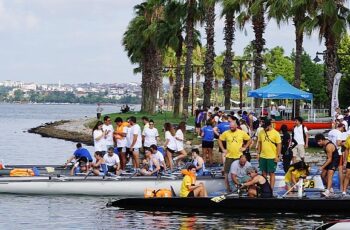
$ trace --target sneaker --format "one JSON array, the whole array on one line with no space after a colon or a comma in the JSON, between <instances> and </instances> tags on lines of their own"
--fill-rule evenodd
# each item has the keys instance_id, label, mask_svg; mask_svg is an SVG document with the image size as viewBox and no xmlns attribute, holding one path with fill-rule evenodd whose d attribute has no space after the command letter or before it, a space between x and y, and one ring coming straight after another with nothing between
<instances>
[{"instance_id":1,"label":"sneaker","mask_svg":"<svg viewBox=\"0 0 350 230\"><path fill-rule=\"evenodd\" d=\"M325 197L329 197L330 196L330 192L327 188L325 191L324 193L323 191L322 195Z\"/></svg>"},{"instance_id":2,"label":"sneaker","mask_svg":"<svg viewBox=\"0 0 350 230\"><path fill-rule=\"evenodd\" d=\"M346 192L342 192L342 196L346 196L347 195Z\"/></svg>"},{"instance_id":3,"label":"sneaker","mask_svg":"<svg viewBox=\"0 0 350 230\"><path fill-rule=\"evenodd\" d=\"M330 188L329 192L330 190L330 193L334 194L334 192L333 188Z\"/></svg>"}]
</instances>

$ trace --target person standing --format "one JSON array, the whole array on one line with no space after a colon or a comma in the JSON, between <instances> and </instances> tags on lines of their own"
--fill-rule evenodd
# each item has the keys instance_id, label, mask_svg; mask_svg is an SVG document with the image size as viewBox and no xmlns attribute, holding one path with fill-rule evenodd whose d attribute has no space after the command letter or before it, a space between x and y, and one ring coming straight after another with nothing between
<instances>
[{"instance_id":1,"label":"person standing","mask_svg":"<svg viewBox=\"0 0 350 230\"><path fill-rule=\"evenodd\" d=\"M126 149L127 141L126 137L128 132L129 123L127 122L123 122L123 120L120 116L115 119L116 127L114 134L114 139L116 140L118 153L119 153L120 161L120 166L121 170L125 170L127 158L126 157Z\"/></svg>"},{"instance_id":2,"label":"person standing","mask_svg":"<svg viewBox=\"0 0 350 230\"><path fill-rule=\"evenodd\" d=\"M323 134L318 134L314 137L318 145L324 148L324 150L327 155L327 159L326 161L319 169L321 172L321 176L326 188L325 192L321 193L325 196L328 197L333 193L333 177L334 173L337 169L339 164L339 154L337 149L335 145L330 141L325 138Z\"/></svg>"},{"instance_id":3,"label":"person standing","mask_svg":"<svg viewBox=\"0 0 350 230\"><path fill-rule=\"evenodd\" d=\"M104 119L104 123L102 127L106 134L105 138L106 148L107 150L110 147L114 147L114 141L113 136L114 130L113 126L111 122L111 118L108 116L104 116L103 121Z\"/></svg>"},{"instance_id":4,"label":"person standing","mask_svg":"<svg viewBox=\"0 0 350 230\"><path fill-rule=\"evenodd\" d=\"M106 131L102 129L103 125L104 124L100 121L98 121L94 127L92 131L94 143L95 152L100 152L104 155L105 154L107 150L107 146L105 140L106 135Z\"/></svg>"},{"instance_id":5,"label":"person standing","mask_svg":"<svg viewBox=\"0 0 350 230\"><path fill-rule=\"evenodd\" d=\"M209 160L209 164L212 165L213 163L213 156L214 138L214 132L211 121L207 121L205 126L202 129L201 135L202 137L202 149L204 162L208 162Z\"/></svg>"},{"instance_id":6,"label":"person standing","mask_svg":"<svg viewBox=\"0 0 350 230\"><path fill-rule=\"evenodd\" d=\"M168 122L164 124L165 136L165 142L164 147L166 150L166 160L168 164L170 169L173 170L173 161L172 157L174 153L175 154L177 148L176 146L175 131L172 125Z\"/></svg>"},{"instance_id":7,"label":"person standing","mask_svg":"<svg viewBox=\"0 0 350 230\"><path fill-rule=\"evenodd\" d=\"M184 134L186 131L186 123L184 122L180 122L177 129L175 134L176 146L176 150L179 155L172 160L176 163L180 160L186 157L187 155L187 153L184 148Z\"/></svg>"},{"instance_id":8,"label":"person standing","mask_svg":"<svg viewBox=\"0 0 350 230\"><path fill-rule=\"evenodd\" d=\"M142 134L143 144L144 148L150 148L151 145L157 145L157 143L159 139L159 134L157 128L155 128L155 125L153 120L150 120L148 124L148 129L146 126L144 129Z\"/></svg>"},{"instance_id":9,"label":"person standing","mask_svg":"<svg viewBox=\"0 0 350 230\"><path fill-rule=\"evenodd\" d=\"M346 168L346 174L344 180L343 189L342 191L342 195L346 195L347 189L349 184L350 176L350 156L349 152L350 148L350 136L348 136L346 140L344 145L345 149L344 160L344 165Z\"/></svg>"},{"instance_id":10,"label":"person standing","mask_svg":"<svg viewBox=\"0 0 350 230\"><path fill-rule=\"evenodd\" d=\"M251 140L249 135L243 131L238 129L237 123L233 121L233 122L230 123L230 130L226 131L222 134L218 140L218 143L219 147L222 151L225 156L224 167L225 182L227 190L230 191L230 189L228 181L228 174L230 170L231 165L233 161L238 160L243 153L248 147L251 143ZM227 146L225 149L222 142L226 140ZM245 145L243 145L243 141L247 141Z\"/></svg>"},{"instance_id":11,"label":"person standing","mask_svg":"<svg viewBox=\"0 0 350 230\"><path fill-rule=\"evenodd\" d=\"M213 128L214 132L218 137L225 132L225 131L230 130L230 122L228 121L228 117L227 115L223 115L222 118L222 122L220 122L217 126ZM222 162L224 162L225 158L225 156L222 152L221 148L219 148L219 152L221 153ZM222 141L222 143L225 150L226 148L226 141Z\"/></svg>"},{"instance_id":12,"label":"person standing","mask_svg":"<svg viewBox=\"0 0 350 230\"><path fill-rule=\"evenodd\" d=\"M258 141L259 142L258 147L259 163L259 167L262 172L262 176L266 178L268 173L270 177L270 184L272 189L274 188L275 180L275 173L278 160L279 162L281 151L281 139L280 135L276 130L272 128L271 120L265 120L263 127L265 129L259 132Z\"/></svg>"},{"instance_id":13,"label":"person standing","mask_svg":"<svg viewBox=\"0 0 350 230\"><path fill-rule=\"evenodd\" d=\"M127 136L127 153L131 154L132 156L133 162L133 166L135 170L139 168L139 155L140 149L142 146L142 141L141 130L140 126L136 123L136 117L132 116L128 118L129 126Z\"/></svg>"},{"instance_id":14,"label":"person standing","mask_svg":"<svg viewBox=\"0 0 350 230\"><path fill-rule=\"evenodd\" d=\"M97 113L97 119L100 120L103 109L100 104L99 102L97 105L96 111Z\"/></svg>"},{"instance_id":15,"label":"person standing","mask_svg":"<svg viewBox=\"0 0 350 230\"><path fill-rule=\"evenodd\" d=\"M305 161L304 160L305 154L305 149L308 148L308 140L309 142L308 129L303 124L303 119L300 117L296 117L295 120L296 124L293 130L292 137L292 141L294 141L298 144L293 148L293 163L295 163L301 160Z\"/></svg>"},{"instance_id":16,"label":"person standing","mask_svg":"<svg viewBox=\"0 0 350 230\"><path fill-rule=\"evenodd\" d=\"M287 125L283 124L281 127L282 137L281 136L282 142L282 148L281 150L283 162L283 168L285 173L287 173L289 169L292 159L293 155L291 152L290 145L291 147L291 137L289 133L288 134L288 129Z\"/></svg>"}]
</instances>

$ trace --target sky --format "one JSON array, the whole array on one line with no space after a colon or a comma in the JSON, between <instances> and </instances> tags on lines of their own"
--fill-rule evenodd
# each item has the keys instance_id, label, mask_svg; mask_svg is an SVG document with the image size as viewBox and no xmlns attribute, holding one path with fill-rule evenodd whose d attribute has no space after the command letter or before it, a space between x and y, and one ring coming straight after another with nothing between
<instances>
[{"instance_id":1,"label":"sky","mask_svg":"<svg viewBox=\"0 0 350 230\"><path fill-rule=\"evenodd\" d=\"M122 38L129 22L134 16L133 6L142 2L142 0L0 0L0 81L9 80L42 83L86 83L90 82L99 83L112 83L141 82L141 76L132 74L135 66L131 64L122 45ZM272 21L267 23L267 28L265 33L266 47L271 48L279 45L284 48L286 55L290 54L295 45L294 28L292 24L279 27ZM237 30L233 50L238 55L242 54L244 47L255 37L250 25L246 25L246 32ZM219 54L224 51L223 31L224 23L220 16L218 7L215 28L216 37L215 52ZM323 40L321 44L316 33L309 38L305 37L304 49L314 58L316 51L324 51ZM202 44L205 44L205 35L203 31Z\"/></svg>"}]
</instances>

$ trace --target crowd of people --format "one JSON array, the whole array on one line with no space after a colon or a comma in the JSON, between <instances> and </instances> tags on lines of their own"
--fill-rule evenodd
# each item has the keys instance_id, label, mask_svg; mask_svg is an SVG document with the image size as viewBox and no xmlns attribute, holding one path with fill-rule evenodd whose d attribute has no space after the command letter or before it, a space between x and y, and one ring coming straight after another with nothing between
<instances>
[{"instance_id":1,"label":"crowd of people","mask_svg":"<svg viewBox=\"0 0 350 230\"><path fill-rule=\"evenodd\" d=\"M287 125L282 125L280 133L272 127L272 120L264 116L258 117L252 112L242 111L226 113L215 107L213 111L208 109L196 109L195 124L195 133L201 140L202 153L198 148L192 149L190 158L184 147L186 123L181 121L177 126L167 122L163 125L164 131L164 143L161 145L158 131L153 120L146 117L141 117L143 128L137 122L136 117L131 116L125 121L120 117L116 117L114 128L110 116L103 116L103 122L98 121L92 131L94 143L96 161L92 163L92 158L86 149L82 148L81 144L77 144L77 149L72 157L67 160L68 163L73 159L85 159L82 163L74 166L71 174L86 172L90 167L94 175L104 175L109 172L118 175L125 171L127 162L132 161L133 171L142 175L158 175L161 171L172 170L185 160L191 158L189 167L182 172L185 176L180 192L181 196L206 196L206 189L204 184L195 184L196 177L204 174L206 168L214 163L213 147L216 140L220 154L220 162L223 166L223 172L227 191L232 192L242 189L247 189L249 196L255 196L272 197L275 183L275 173L278 162L282 160L285 173L286 189L293 189L298 182L299 178L305 178L309 173L309 167L305 162L305 149L308 148L309 136L307 127L303 125L302 117L296 117L294 129L289 134ZM342 191L345 195L350 177L350 157L348 153L350 146L350 139L347 132L348 128L346 120L350 117L348 110L346 115L337 114L334 121L334 129L330 131L327 139L321 134L316 135L315 139L320 146L324 147L328 160L320 167L322 178L327 189L323 195L330 196L332 192L332 180L334 171L339 170ZM250 150L253 146L256 150L261 175L258 174L258 170L250 164L251 157ZM345 167L346 173L342 174Z\"/></svg>"}]
</instances>

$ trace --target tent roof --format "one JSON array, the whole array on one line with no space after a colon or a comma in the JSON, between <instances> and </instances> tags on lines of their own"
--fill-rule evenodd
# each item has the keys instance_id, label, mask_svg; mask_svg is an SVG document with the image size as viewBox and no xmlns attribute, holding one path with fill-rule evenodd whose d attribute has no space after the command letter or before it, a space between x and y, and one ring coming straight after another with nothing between
<instances>
[{"instance_id":1,"label":"tent roof","mask_svg":"<svg viewBox=\"0 0 350 230\"><path fill-rule=\"evenodd\" d=\"M255 90L250 90L248 93L248 97L260 98L275 99L288 99L309 100L313 100L313 94L311 93L306 92L296 88L288 83L282 76L276 76L278 77L274 80L268 85Z\"/></svg>"}]
</instances>

